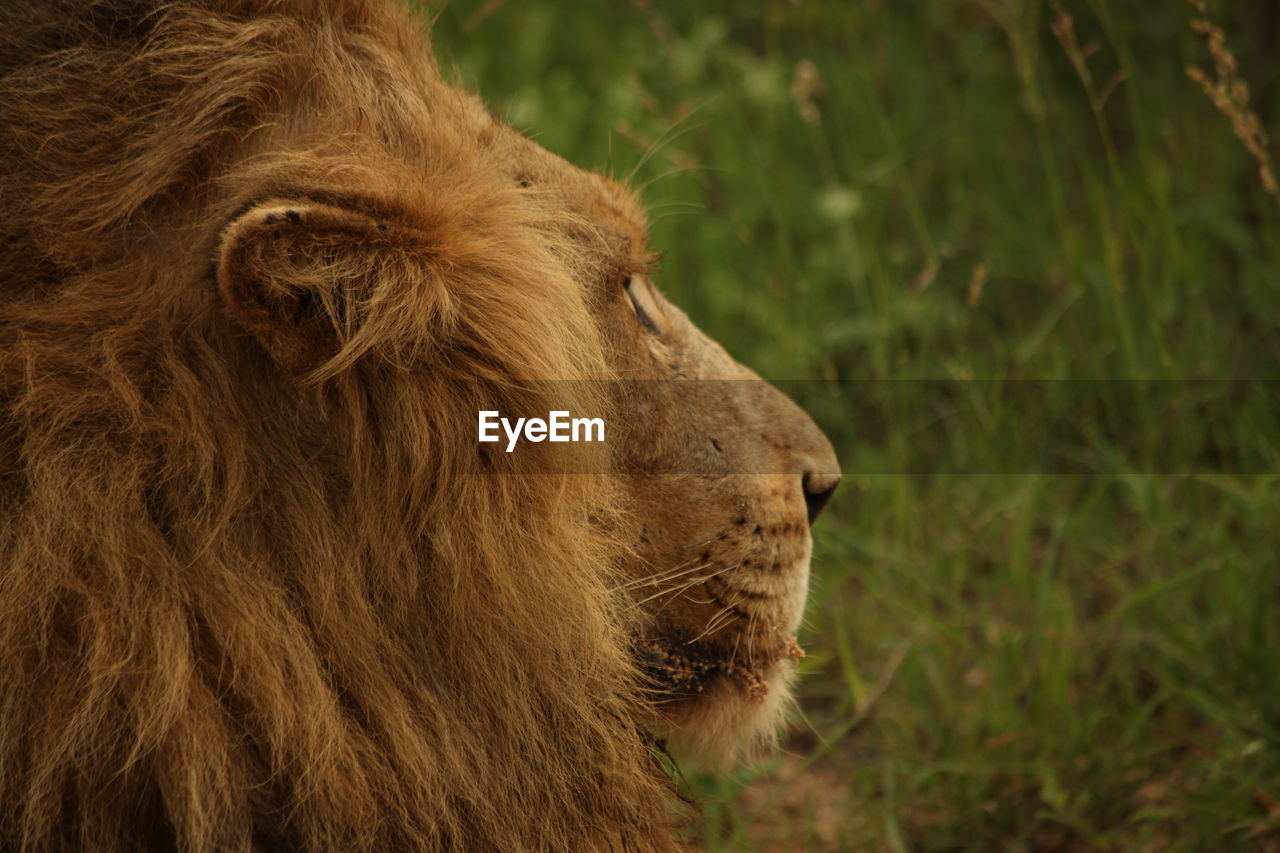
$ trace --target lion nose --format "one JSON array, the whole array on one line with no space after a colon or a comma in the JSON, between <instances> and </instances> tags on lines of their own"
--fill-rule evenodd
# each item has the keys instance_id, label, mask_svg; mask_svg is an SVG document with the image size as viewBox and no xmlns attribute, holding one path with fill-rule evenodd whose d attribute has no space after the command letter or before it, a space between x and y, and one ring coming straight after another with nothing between
<instances>
[{"instance_id":1,"label":"lion nose","mask_svg":"<svg viewBox=\"0 0 1280 853\"><path fill-rule=\"evenodd\" d=\"M811 526L829 502L840 480L840 475L822 474L810 472L803 475L802 480L802 487L807 507L808 521Z\"/></svg>"}]
</instances>

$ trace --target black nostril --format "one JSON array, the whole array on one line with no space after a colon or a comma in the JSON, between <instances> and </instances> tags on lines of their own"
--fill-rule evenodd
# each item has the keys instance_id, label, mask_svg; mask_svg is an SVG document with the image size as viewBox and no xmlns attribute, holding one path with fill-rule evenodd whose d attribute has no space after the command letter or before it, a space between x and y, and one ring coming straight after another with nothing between
<instances>
[{"instance_id":1,"label":"black nostril","mask_svg":"<svg viewBox=\"0 0 1280 853\"><path fill-rule=\"evenodd\" d=\"M802 477L802 487L807 507L808 522L811 526L829 502L839 482L839 475L824 475L808 473Z\"/></svg>"}]
</instances>

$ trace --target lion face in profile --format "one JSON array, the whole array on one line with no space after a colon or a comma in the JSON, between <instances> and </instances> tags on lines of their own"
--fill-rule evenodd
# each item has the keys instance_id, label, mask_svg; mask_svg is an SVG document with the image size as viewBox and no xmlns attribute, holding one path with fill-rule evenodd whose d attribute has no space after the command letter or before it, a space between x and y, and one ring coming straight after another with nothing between
<instances>
[{"instance_id":1,"label":"lion face in profile","mask_svg":"<svg viewBox=\"0 0 1280 853\"><path fill-rule=\"evenodd\" d=\"M122 0L118 2L14 3L0 13L0 356L0 734L0 846L36 849L681 849L671 784L656 768L651 740L667 737L720 760L770 735L784 702L807 585L811 524L839 479L831 445L797 407L702 334L655 289L643 213L625 189L545 152L439 76L416 23L381 0ZM573 449L534 443L507 455L477 443L476 413L606 412L608 442Z\"/></svg>"},{"instance_id":2,"label":"lion face in profile","mask_svg":"<svg viewBox=\"0 0 1280 853\"><path fill-rule=\"evenodd\" d=\"M803 654L795 639L807 593L811 544L809 527L828 501L840 478L834 455L824 435L794 403L730 357L657 292L646 278L630 282L636 315L645 317L636 374L654 373L664 381L648 382L629 423L644 425L646 411L667 411L660 430L637 429L628 434L629 449L641 469L676 472L631 480L640 522L635 588L652 618L638 646L643 662L667 691L658 700L675 742L720 763L736 756L741 748L772 739L787 697L787 682L797 659Z\"/></svg>"},{"instance_id":3,"label":"lion face in profile","mask_svg":"<svg viewBox=\"0 0 1280 853\"><path fill-rule=\"evenodd\" d=\"M625 478L635 552L627 564L628 588L648 616L635 639L636 654L652 680L662 728L675 745L719 763L772 736L787 701L787 682L801 651L794 637L805 603L811 550L810 525L825 506L839 481L839 467L830 443L811 419L782 393L728 355L664 297L651 278L645 219L632 195L614 182L571 166L503 125L495 126L495 157L525 191L553 200L574 218L589 222L605 254L594 276L581 283L596 322L608 341L608 360L619 390L614 436L615 469L641 473ZM475 124L494 120L476 103Z\"/></svg>"}]
</instances>

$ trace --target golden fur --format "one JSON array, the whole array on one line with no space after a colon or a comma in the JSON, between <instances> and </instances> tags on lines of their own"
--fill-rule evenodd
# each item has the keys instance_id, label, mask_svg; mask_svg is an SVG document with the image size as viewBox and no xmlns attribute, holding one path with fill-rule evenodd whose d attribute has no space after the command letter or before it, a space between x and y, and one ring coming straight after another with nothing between
<instances>
[{"instance_id":1,"label":"golden fur","mask_svg":"<svg viewBox=\"0 0 1280 853\"><path fill-rule=\"evenodd\" d=\"M619 281L647 285L643 219L624 190L541 151L440 78L407 14L374 0L238 0L30 2L0 10L0 498L0 849L383 850L680 850L671 786L651 760L650 735L675 734L725 754L775 725L807 574L809 517L835 486L830 446L800 412L708 341L654 291L647 293L652 335L637 323ZM476 410L543 412L562 407L632 425L609 447L573 449L595 469L684 470L668 479L571 474L547 443L509 454L476 449ZM606 379L742 379L732 399L697 408L657 384L627 395ZM778 476L727 484L722 462L686 448L716 416L735 418L711 443ZM700 592L720 566L734 568L732 629L717 636ZM667 431L639 428L635 412L677 412ZM689 548L708 529L722 531L712 546Z\"/></svg>"}]
</instances>

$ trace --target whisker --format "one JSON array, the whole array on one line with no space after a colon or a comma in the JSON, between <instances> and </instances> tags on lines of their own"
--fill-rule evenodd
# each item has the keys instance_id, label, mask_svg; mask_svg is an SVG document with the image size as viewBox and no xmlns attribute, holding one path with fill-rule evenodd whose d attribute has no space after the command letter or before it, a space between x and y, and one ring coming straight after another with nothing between
<instances>
[{"instance_id":1,"label":"whisker","mask_svg":"<svg viewBox=\"0 0 1280 853\"><path fill-rule=\"evenodd\" d=\"M735 665L742 638L742 632L739 632L735 639L733 648L729 660L729 669L732 670ZM751 616L752 621L756 618L754 612Z\"/></svg>"},{"instance_id":2,"label":"whisker","mask_svg":"<svg viewBox=\"0 0 1280 853\"><path fill-rule=\"evenodd\" d=\"M686 641L685 645L689 645L717 631L726 625L731 623L736 614L733 605L726 605L722 610L717 613L709 620L707 625L702 632L691 640Z\"/></svg>"},{"instance_id":3,"label":"whisker","mask_svg":"<svg viewBox=\"0 0 1280 853\"><path fill-rule=\"evenodd\" d=\"M708 621L707 625L701 633L689 640L685 641L684 645L690 645L696 642L705 636L710 632L715 621L723 616L730 611L729 607L724 607L719 611Z\"/></svg>"},{"instance_id":4,"label":"whisker","mask_svg":"<svg viewBox=\"0 0 1280 853\"><path fill-rule=\"evenodd\" d=\"M638 606L665 595L670 595L677 594L696 585L709 576L699 575L688 582L671 588L659 591L633 603L630 607ZM695 568L705 568L711 564L704 564Z\"/></svg>"},{"instance_id":5,"label":"whisker","mask_svg":"<svg viewBox=\"0 0 1280 853\"><path fill-rule=\"evenodd\" d=\"M649 217L651 223L661 222L669 218L680 216L688 216L697 214L699 211L691 210L669 210Z\"/></svg>"},{"instance_id":6,"label":"whisker","mask_svg":"<svg viewBox=\"0 0 1280 853\"><path fill-rule=\"evenodd\" d=\"M720 168L697 164L687 164L683 165L677 165L651 178L635 190L641 196L654 184L663 179L677 175L699 172L723 172Z\"/></svg>"},{"instance_id":7,"label":"whisker","mask_svg":"<svg viewBox=\"0 0 1280 853\"><path fill-rule=\"evenodd\" d=\"M706 544L724 539L726 535L724 532L710 538L680 546L682 548L688 548Z\"/></svg>"},{"instance_id":8,"label":"whisker","mask_svg":"<svg viewBox=\"0 0 1280 853\"><path fill-rule=\"evenodd\" d=\"M637 588L668 582L711 565L711 563L702 563L686 569L685 567L698 561L691 560L686 563L682 563L667 573L644 578L629 582L619 587L615 591Z\"/></svg>"},{"instance_id":9,"label":"whisker","mask_svg":"<svg viewBox=\"0 0 1280 853\"><path fill-rule=\"evenodd\" d=\"M659 152L663 146L669 144L675 139L703 125L692 125L682 128L681 126L715 100L717 96L713 96L695 107L675 121L650 145L648 150L632 168L622 183L629 184L649 160ZM678 128L680 132L676 134Z\"/></svg>"},{"instance_id":10,"label":"whisker","mask_svg":"<svg viewBox=\"0 0 1280 853\"><path fill-rule=\"evenodd\" d=\"M678 589L670 591L674 594L671 599L658 609L657 613L661 613L671 602L675 600L675 596L696 585L725 572L735 568L740 568L740 566L734 565L729 565L715 572L705 575L700 575L689 582L683 585Z\"/></svg>"},{"instance_id":11,"label":"whisker","mask_svg":"<svg viewBox=\"0 0 1280 853\"><path fill-rule=\"evenodd\" d=\"M656 211L660 211L670 208L685 208L695 212L705 212L707 208L706 204L696 202L673 200L652 205L646 207L646 213L652 214Z\"/></svg>"}]
</instances>

